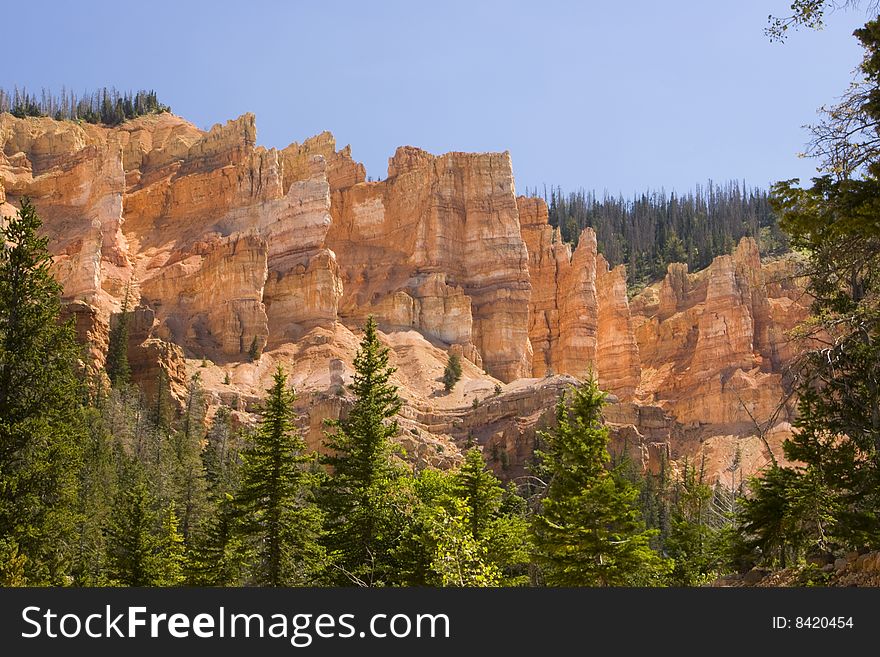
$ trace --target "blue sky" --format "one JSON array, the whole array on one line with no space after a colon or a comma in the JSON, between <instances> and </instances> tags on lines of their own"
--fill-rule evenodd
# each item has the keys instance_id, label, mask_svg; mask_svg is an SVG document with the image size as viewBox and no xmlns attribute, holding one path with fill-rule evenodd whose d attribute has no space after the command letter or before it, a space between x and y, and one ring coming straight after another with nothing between
<instances>
[{"instance_id":1,"label":"blue sky","mask_svg":"<svg viewBox=\"0 0 880 657\"><path fill-rule=\"evenodd\" d=\"M384 177L388 158L398 145L411 144L432 151L511 151L518 190L544 184L628 194L648 188L687 189L697 182L737 178L762 187L777 179L812 176L815 164L797 157L808 135L800 126L815 120L817 107L842 94L862 53L851 32L867 20L863 11L836 12L824 30L795 32L785 44L771 44L763 33L769 13L784 14L791 0L630 0L626 2L409 1L191 2L116 2L16 3L3 7L8 35L0 86L81 90L113 85L121 90L151 88L176 112L203 128L250 111L257 115L258 142L279 148L326 129L334 132L340 145L348 143L373 177Z\"/></svg>"}]
</instances>

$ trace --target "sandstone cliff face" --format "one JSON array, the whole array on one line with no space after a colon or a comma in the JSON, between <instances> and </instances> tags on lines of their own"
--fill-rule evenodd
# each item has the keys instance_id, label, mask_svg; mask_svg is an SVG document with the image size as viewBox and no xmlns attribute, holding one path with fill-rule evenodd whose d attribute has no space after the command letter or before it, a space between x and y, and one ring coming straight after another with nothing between
<instances>
[{"instance_id":1,"label":"sandstone cliff face","mask_svg":"<svg viewBox=\"0 0 880 657\"><path fill-rule=\"evenodd\" d=\"M641 380L641 365L639 347L636 340L627 295L626 273L623 264L610 270L603 256L599 255L597 259L597 292L598 320L597 367L600 386L625 401L634 399Z\"/></svg>"},{"instance_id":2,"label":"sandstone cliff face","mask_svg":"<svg viewBox=\"0 0 880 657\"><path fill-rule=\"evenodd\" d=\"M553 404L567 387L592 374L613 397L605 415L613 430L614 445L646 468L657 468L663 454L674 459L706 456L710 474L722 475L735 453L748 468L758 469L789 432L790 411L775 412L785 393L782 374L799 349L786 335L806 314L808 301L788 259L764 264L752 239L693 275L685 265L671 264L665 279L628 300L624 268L609 269L589 228L573 250L549 224L544 200L515 196L510 155L503 153L433 155L413 147L400 147L389 162L386 180L367 183L364 168L326 132L278 151L257 146L254 116L248 115L204 131L170 114L141 117L115 128L0 116L0 208L9 215L25 193L32 197L45 224L67 307L96 372L103 366L110 323L117 320L127 288L135 326L128 349L135 379L152 396L163 379L181 399L189 378L198 370L213 404L230 404L244 418L257 405L276 365L284 365L301 394L302 421L311 446L320 447L323 419L344 413L359 327L369 313L379 318L383 339L392 351L404 404L401 441L417 464L445 467L457 463L466 444L479 444L493 468L507 478L524 473L539 429L553 423ZM450 394L443 391L442 371L450 352L465 358L463 379ZM254 342L265 355L252 363L247 354Z\"/></svg>"},{"instance_id":3,"label":"sandstone cliff face","mask_svg":"<svg viewBox=\"0 0 880 657\"><path fill-rule=\"evenodd\" d=\"M591 229L586 229L580 237L579 244L573 253L570 245L562 242L559 232L548 225L547 207L543 200L520 197L518 201L522 233L529 255L529 272L534 276L533 289L529 305L529 335L533 349L532 376L543 376L557 373L585 377L596 370L596 356L598 312L596 294L596 260L597 252L595 235Z\"/></svg>"},{"instance_id":4,"label":"sandstone cliff face","mask_svg":"<svg viewBox=\"0 0 880 657\"><path fill-rule=\"evenodd\" d=\"M527 246L532 290L529 306L529 336L533 349L532 376L541 377L550 374L566 374L581 378L596 376L603 388L623 399L633 399L639 383L640 373L639 358L627 301L625 270L621 266L609 272L606 260L598 253L595 233L589 228L584 230L574 251L548 223L548 209L543 199L520 197L517 200L523 239Z\"/></svg>"},{"instance_id":5,"label":"sandstone cliff face","mask_svg":"<svg viewBox=\"0 0 880 657\"><path fill-rule=\"evenodd\" d=\"M341 291L334 254L323 244L330 222L326 163L320 155L302 155L296 169L285 176L279 152L255 147L255 126L252 114L213 129L194 142L185 153L173 155L170 163L162 159L162 167L141 176L126 205L126 216L131 218L130 233L146 257L139 258L138 279L150 305L156 308L166 329L192 351L216 357L241 358L255 340L261 348L271 341L295 340L311 327L335 323L337 302Z\"/></svg>"},{"instance_id":6,"label":"sandstone cliff face","mask_svg":"<svg viewBox=\"0 0 880 657\"><path fill-rule=\"evenodd\" d=\"M771 460L765 445L770 444L777 458L781 457L781 444L791 430L789 423L794 411L784 380L784 370L801 347L789 338L788 331L808 316L809 302L795 276L795 266L790 258L762 265L754 240L745 237L731 256L718 256L706 270L689 275L686 265L671 264L665 279L633 298L631 309L642 363L641 400L660 405L679 425L680 440L673 456L707 457L711 472L721 472L736 459L746 459L745 471L754 472ZM752 446L741 437L755 436Z\"/></svg>"},{"instance_id":7,"label":"sandstone cliff face","mask_svg":"<svg viewBox=\"0 0 880 657\"><path fill-rule=\"evenodd\" d=\"M525 245L521 237L509 154L479 154L451 153L437 157L410 147L403 147L390 159L386 181L359 184L334 190L332 205L333 222L327 238L328 246L338 255L344 289L339 315L346 320L360 321L371 312L387 327L413 327L438 340L475 347L487 372L506 382L531 373L531 347L528 337L528 301L531 290Z\"/></svg>"}]
</instances>

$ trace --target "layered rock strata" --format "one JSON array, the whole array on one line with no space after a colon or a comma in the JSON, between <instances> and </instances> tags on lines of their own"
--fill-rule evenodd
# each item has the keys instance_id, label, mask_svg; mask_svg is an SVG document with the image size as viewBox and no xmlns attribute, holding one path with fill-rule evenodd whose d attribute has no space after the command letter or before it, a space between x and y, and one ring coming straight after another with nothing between
<instances>
[{"instance_id":1,"label":"layered rock strata","mask_svg":"<svg viewBox=\"0 0 880 657\"><path fill-rule=\"evenodd\" d=\"M198 369L215 404L232 404L244 417L258 401L276 364L284 366L302 392L304 420L312 444L319 445L323 418L343 412L358 328L369 314L376 316L399 369L407 451L423 465L451 466L469 442L479 444L497 472L513 477L524 473L539 428L553 422L552 406L566 387L591 375L612 395L607 414L618 447L649 469L661 460L705 457L719 474L736 452L755 469L790 431L784 370L798 352L788 333L807 313L808 302L789 258L763 264L755 241L744 239L733 254L716 258L707 269L691 274L683 264L670 264L666 277L629 300L624 267L609 268L589 227L573 249L550 224L544 200L516 196L510 153L452 153L436 156L414 147L400 147L390 159L385 180L367 182L365 168L327 132L279 150L257 146L255 119L249 114L204 131L171 114L140 117L114 128L1 114L0 119L0 210L9 215L26 194L34 200L50 239L55 274L64 286L65 312L74 322L93 370L103 367L109 329L127 297L137 326L128 349L135 379L148 391L166 379L174 395L183 396L188 378ZM451 394L442 390L442 369L451 352L465 358L465 377Z\"/></svg>"}]
</instances>

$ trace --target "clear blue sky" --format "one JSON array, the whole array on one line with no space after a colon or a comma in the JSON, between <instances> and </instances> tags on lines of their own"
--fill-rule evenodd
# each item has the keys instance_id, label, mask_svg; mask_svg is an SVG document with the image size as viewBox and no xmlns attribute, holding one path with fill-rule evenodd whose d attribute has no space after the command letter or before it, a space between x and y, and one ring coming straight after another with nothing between
<instances>
[{"instance_id":1,"label":"clear blue sky","mask_svg":"<svg viewBox=\"0 0 880 657\"><path fill-rule=\"evenodd\" d=\"M739 178L760 186L778 179L813 175L814 165L797 157L808 135L800 126L815 120L818 105L831 102L844 90L862 53L850 32L866 21L863 11L839 12L830 17L826 30L795 32L785 44L771 44L763 33L769 13L784 14L791 0L632 0L624 2L415 1L205 2L119 1L109 2L8 2L3 13L8 36L0 86L59 89L63 83L79 91L107 85L123 89L153 88L178 113L203 128L250 111L257 115L258 141L278 148L326 129L334 132L340 145L351 143L355 158L366 163L368 175L385 177L387 159L398 145L410 144L438 153L449 151L511 151L518 190L542 184L630 193L650 187L682 190L707 179Z\"/></svg>"}]
</instances>

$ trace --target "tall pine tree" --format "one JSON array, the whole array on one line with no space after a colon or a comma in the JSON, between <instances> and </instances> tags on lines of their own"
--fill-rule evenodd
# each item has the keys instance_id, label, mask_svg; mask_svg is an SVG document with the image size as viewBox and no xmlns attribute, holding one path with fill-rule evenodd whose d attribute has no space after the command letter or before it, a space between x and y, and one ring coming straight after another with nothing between
<instances>
[{"instance_id":1,"label":"tall pine tree","mask_svg":"<svg viewBox=\"0 0 880 657\"><path fill-rule=\"evenodd\" d=\"M121 311L116 322L111 328L109 335L109 342L105 368L113 388L124 389L130 384L131 374L128 355L129 326L131 319L129 311L130 295L130 281L126 286L125 295Z\"/></svg>"},{"instance_id":2,"label":"tall pine tree","mask_svg":"<svg viewBox=\"0 0 880 657\"><path fill-rule=\"evenodd\" d=\"M465 503L467 524L473 539L485 552L484 561L500 574L498 582L507 585L520 585L524 583L529 560L528 541L528 523L524 516L525 501L516 494L515 489L505 490L496 476L487 469L480 448L474 447L466 453L464 463L453 476L455 495Z\"/></svg>"},{"instance_id":3,"label":"tall pine tree","mask_svg":"<svg viewBox=\"0 0 880 657\"><path fill-rule=\"evenodd\" d=\"M251 583L268 586L290 586L314 583L321 574L324 563L324 552L319 543L322 529L322 516L314 500L316 473L308 466L314 459L305 453L305 444L294 425L294 394L287 384L287 377L279 366L263 410L259 428L254 435L252 445L244 452L241 470L241 484L235 496L238 509L237 531L244 541L252 547L254 556L250 577Z\"/></svg>"},{"instance_id":4,"label":"tall pine tree","mask_svg":"<svg viewBox=\"0 0 880 657\"><path fill-rule=\"evenodd\" d=\"M183 540L178 531L178 521L172 505L161 505L150 488L142 468L137 462L123 460L120 485L107 526L107 562L106 577L109 584L128 586L168 586L181 584L183 580Z\"/></svg>"},{"instance_id":5,"label":"tall pine tree","mask_svg":"<svg viewBox=\"0 0 880 657\"><path fill-rule=\"evenodd\" d=\"M820 174L809 188L801 188L797 179L774 184L772 202L795 246L807 256L808 290L813 299L813 318L806 326L817 339L795 370L799 403L794 435L782 445L787 459L799 465L774 467L752 485L753 501L744 508L743 528L763 559L774 563L812 553L839 554L849 550L880 549L880 317L880 137L880 19L876 18L854 33L866 51L860 69L861 77L814 129L810 153L820 158Z\"/></svg>"},{"instance_id":6,"label":"tall pine tree","mask_svg":"<svg viewBox=\"0 0 880 657\"><path fill-rule=\"evenodd\" d=\"M389 351L378 339L376 322L371 315L364 328L364 335L354 361L356 371L353 382L349 387L355 396L355 402L345 418L333 423L335 430L327 436L326 445L331 453L322 460L333 469L322 497L328 520L327 543L333 557L339 584L373 586L388 584L394 581L396 572L390 555L399 540L406 514L402 508L400 481L405 471L392 460L392 439L400 432L396 418L401 404L391 378L395 370L389 366Z\"/></svg>"},{"instance_id":7,"label":"tall pine tree","mask_svg":"<svg viewBox=\"0 0 880 657\"><path fill-rule=\"evenodd\" d=\"M61 287L50 274L52 260L47 249L47 238L38 235L41 222L33 205L24 197L17 216L5 220L7 225L0 227L0 544L22 564L21 575L30 585L60 583L69 569L76 518L75 504L84 430L81 387L76 374L80 353L71 324L59 324Z\"/></svg>"},{"instance_id":8,"label":"tall pine tree","mask_svg":"<svg viewBox=\"0 0 880 657\"><path fill-rule=\"evenodd\" d=\"M571 391L568 402L564 397L557 406L557 428L541 434L547 448L539 452L540 472L547 484L539 514L532 519L537 561L546 584L561 586L606 586L647 584L667 570L667 563L650 547L650 540L657 531L647 530L636 506L639 491L620 474L608 469L610 458L607 448L610 433L600 417L605 395L592 379Z\"/></svg>"}]
</instances>

